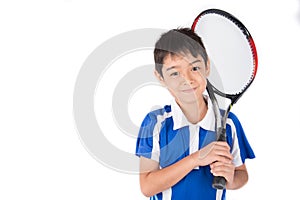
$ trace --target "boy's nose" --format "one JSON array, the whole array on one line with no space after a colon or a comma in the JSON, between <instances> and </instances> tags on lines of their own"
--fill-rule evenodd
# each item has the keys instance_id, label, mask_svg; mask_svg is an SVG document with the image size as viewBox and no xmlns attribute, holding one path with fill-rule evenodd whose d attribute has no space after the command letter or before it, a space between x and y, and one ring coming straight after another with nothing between
<instances>
[{"instance_id":1,"label":"boy's nose","mask_svg":"<svg viewBox=\"0 0 300 200\"><path fill-rule=\"evenodd\" d=\"M189 84L189 85L193 84L194 81L192 75L189 73L183 73L182 75L185 82L185 84Z\"/></svg>"}]
</instances>

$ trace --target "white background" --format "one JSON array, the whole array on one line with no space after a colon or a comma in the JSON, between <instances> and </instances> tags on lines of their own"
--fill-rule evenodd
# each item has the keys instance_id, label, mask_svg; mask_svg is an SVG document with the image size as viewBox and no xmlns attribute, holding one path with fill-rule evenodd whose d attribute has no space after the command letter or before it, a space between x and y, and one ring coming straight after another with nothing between
<instances>
[{"instance_id":1,"label":"white background","mask_svg":"<svg viewBox=\"0 0 300 200\"><path fill-rule=\"evenodd\" d=\"M299 120L299 85L300 19L300 0L274 1L249 0L245 1L232 0L164 1L160 0L144 1L89 1L85 0L23 1L0 1L0 89L1 95L0 102L0 199L104 199L146 199L140 193L137 175L131 175L118 172L104 166L93 158L86 150L80 140L73 117L73 94L76 78L84 61L92 51L105 41L118 34L140 28L159 28L168 29L183 26L190 27L195 17L206 8L217 8L225 10L235 15L247 26L255 40L259 56L259 66L257 78L249 90L233 109L242 123L250 143L255 151L257 159L247 161L250 180L246 186L236 191L228 191L228 200L249 199L295 199L298 192L299 178ZM140 121L139 116L134 119Z\"/></svg>"}]
</instances>

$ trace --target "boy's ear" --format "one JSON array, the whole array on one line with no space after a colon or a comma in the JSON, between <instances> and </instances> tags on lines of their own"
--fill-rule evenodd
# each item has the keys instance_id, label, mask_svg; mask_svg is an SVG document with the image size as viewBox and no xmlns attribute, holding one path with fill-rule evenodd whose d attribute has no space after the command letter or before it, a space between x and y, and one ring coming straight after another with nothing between
<instances>
[{"instance_id":1,"label":"boy's ear","mask_svg":"<svg viewBox=\"0 0 300 200\"><path fill-rule=\"evenodd\" d=\"M208 77L210 73L210 59L207 60L207 61L205 73L206 75L206 77Z\"/></svg>"},{"instance_id":2,"label":"boy's ear","mask_svg":"<svg viewBox=\"0 0 300 200\"><path fill-rule=\"evenodd\" d=\"M158 80L162 85L163 86L165 86L165 83L163 78L156 69L155 71L154 69L154 74Z\"/></svg>"}]
</instances>

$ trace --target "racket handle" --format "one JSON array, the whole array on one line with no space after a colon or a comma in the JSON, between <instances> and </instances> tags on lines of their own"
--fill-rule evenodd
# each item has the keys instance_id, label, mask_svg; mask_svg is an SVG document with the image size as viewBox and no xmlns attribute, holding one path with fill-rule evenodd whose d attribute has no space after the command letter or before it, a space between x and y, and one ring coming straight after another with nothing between
<instances>
[{"instance_id":1,"label":"racket handle","mask_svg":"<svg viewBox=\"0 0 300 200\"><path fill-rule=\"evenodd\" d=\"M217 129L218 141L227 141L226 138L226 129L222 127L220 127Z\"/></svg>"},{"instance_id":2,"label":"racket handle","mask_svg":"<svg viewBox=\"0 0 300 200\"><path fill-rule=\"evenodd\" d=\"M226 188L226 179L224 177L220 176L215 176L213 180L212 187L216 189L222 190ZM218 131L218 135L219 135L218 141L226 141L226 129L221 127L216 131Z\"/></svg>"}]
</instances>

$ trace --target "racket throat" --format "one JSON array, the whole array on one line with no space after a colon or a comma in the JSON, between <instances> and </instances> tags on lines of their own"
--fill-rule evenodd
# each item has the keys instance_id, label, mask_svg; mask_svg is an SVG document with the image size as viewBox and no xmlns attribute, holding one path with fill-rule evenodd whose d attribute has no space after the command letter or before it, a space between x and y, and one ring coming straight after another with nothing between
<instances>
[{"instance_id":1,"label":"racket throat","mask_svg":"<svg viewBox=\"0 0 300 200\"><path fill-rule=\"evenodd\" d=\"M224 114L224 115L220 121L222 121L216 124L217 128L216 127L217 133L217 140L220 141L227 141L226 136L226 124L228 116L233 104L231 103L228 107Z\"/></svg>"}]
</instances>

